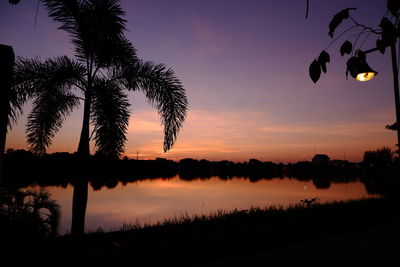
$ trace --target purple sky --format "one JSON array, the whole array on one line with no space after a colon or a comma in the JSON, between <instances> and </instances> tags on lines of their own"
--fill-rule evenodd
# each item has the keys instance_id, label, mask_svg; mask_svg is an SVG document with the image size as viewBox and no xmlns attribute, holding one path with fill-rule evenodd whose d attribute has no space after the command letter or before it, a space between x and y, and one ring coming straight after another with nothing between
<instances>
[{"instance_id":1,"label":"purple sky","mask_svg":"<svg viewBox=\"0 0 400 267\"><path fill-rule=\"evenodd\" d=\"M120 2L127 14L128 26L127 38L132 41L142 59L165 63L174 70L183 83L189 99L190 107L187 120L174 148L165 155L162 151L162 130L156 110L150 106L140 93L130 93L133 115L130 122L125 154L135 157L138 150L141 158L166 157L172 159L190 157L199 159L244 161L250 158L280 162L310 160L314 152L328 154L331 158L355 160L361 160L364 151L385 146L394 147L397 135L384 129L385 125L395 121L391 70L389 54L372 53L368 55L368 64L380 73L375 79L364 83L345 78L345 65L347 57L340 58L339 46L359 30L346 35L326 51L332 56L326 73L316 85L308 77L308 66L331 41L328 35L328 25L333 15L345 7L359 7L351 14L360 22L376 27L386 12L385 1L368 0L318 1L310 0L309 19L305 19L306 1L294 0L271 1L261 0L125 0ZM57 25L48 18L45 10L40 6L35 29L36 1L25 1L17 6L10 6L4 1L0 1L0 43L12 45L17 55L28 57L38 56L44 58L62 55L74 56L67 34L56 29ZM81 110L77 110L64 124L49 151L76 151L82 118ZM26 119L23 115L8 136L7 147L26 148L24 130ZM362 48L368 49L373 47L377 37L371 34ZM346 21L337 30L337 34L350 25L350 21ZM29 113L31 105L27 104L25 114ZM354 42L355 35L350 40Z\"/></svg>"}]
</instances>

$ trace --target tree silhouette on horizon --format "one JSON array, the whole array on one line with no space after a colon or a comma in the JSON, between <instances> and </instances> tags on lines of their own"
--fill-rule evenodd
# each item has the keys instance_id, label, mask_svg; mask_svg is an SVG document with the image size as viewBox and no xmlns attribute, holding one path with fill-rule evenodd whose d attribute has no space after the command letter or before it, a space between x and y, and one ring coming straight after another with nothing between
<instances>
[{"instance_id":1,"label":"tree silhouette on horizon","mask_svg":"<svg viewBox=\"0 0 400 267\"><path fill-rule=\"evenodd\" d=\"M60 129L65 118L82 103L83 107L83 120L77 154L83 161L90 155L90 141L93 136L97 154L109 156L118 156L123 152L126 139L126 135L130 114L130 106L126 91L142 91L150 103L157 108L164 126L164 151L171 149L176 140L179 131L185 119L188 103L183 86L172 70L163 65L139 59L133 45L124 35L126 28L125 12L121 8L118 0L94 0L78 1L42 0L51 18L60 24L59 29L64 30L70 35L76 59L64 56L43 60L36 58L17 58L14 76L14 90L20 92L24 99L33 98L33 109L28 116L27 127L27 140L30 150L40 155L45 153L47 147L51 145L52 139ZM73 212L71 235L81 235L84 231L84 220L86 208L88 184L86 179L79 179L74 183ZM90 125L94 128L90 134Z\"/></svg>"}]
</instances>

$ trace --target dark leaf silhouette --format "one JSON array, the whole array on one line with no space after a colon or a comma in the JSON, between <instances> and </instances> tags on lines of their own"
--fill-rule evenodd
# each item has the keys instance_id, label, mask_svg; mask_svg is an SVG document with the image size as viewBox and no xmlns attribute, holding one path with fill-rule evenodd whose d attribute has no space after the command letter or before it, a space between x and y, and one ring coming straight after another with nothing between
<instances>
[{"instance_id":1,"label":"dark leaf silhouette","mask_svg":"<svg viewBox=\"0 0 400 267\"><path fill-rule=\"evenodd\" d=\"M377 49L383 54L385 53L385 50L386 48L383 42L381 41L383 40L377 39L376 44Z\"/></svg>"},{"instance_id":2,"label":"dark leaf silhouette","mask_svg":"<svg viewBox=\"0 0 400 267\"><path fill-rule=\"evenodd\" d=\"M38 235L44 237L56 237L58 231L60 215L60 207L57 202L50 198L50 194L44 191L36 192L28 190L1 190L0 205L1 227L7 231L11 231L13 237L17 237L19 233L15 232L17 230L29 235L29 239ZM12 225L18 225L18 228L12 227ZM1 234L5 233L3 230Z\"/></svg>"},{"instance_id":3,"label":"dark leaf silhouette","mask_svg":"<svg viewBox=\"0 0 400 267\"><path fill-rule=\"evenodd\" d=\"M324 63L325 64L320 64L321 71L322 70L325 74L327 71L326 64Z\"/></svg>"},{"instance_id":4,"label":"dark leaf silhouette","mask_svg":"<svg viewBox=\"0 0 400 267\"><path fill-rule=\"evenodd\" d=\"M386 125L385 128L385 129L390 130L397 131L398 128L397 123L397 122L394 123L390 125Z\"/></svg>"},{"instance_id":5,"label":"dark leaf silhouette","mask_svg":"<svg viewBox=\"0 0 400 267\"><path fill-rule=\"evenodd\" d=\"M9 0L9 4L14 5L19 4L20 0Z\"/></svg>"},{"instance_id":6,"label":"dark leaf silhouette","mask_svg":"<svg viewBox=\"0 0 400 267\"><path fill-rule=\"evenodd\" d=\"M382 41L385 46L389 46L395 43L396 41L397 34L396 33L396 28L388 18L384 17L383 17L379 26L381 27L382 31L382 38L381 36Z\"/></svg>"},{"instance_id":7,"label":"dark leaf silhouette","mask_svg":"<svg viewBox=\"0 0 400 267\"><path fill-rule=\"evenodd\" d=\"M89 56L93 58L100 67L109 62L114 55L109 53L113 43L122 37L125 29L126 20L122 18L125 14L117 1L111 0L95 1L97 0L83 1L45 0L41 0L49 12L49 16L57 22L61 23L60 29L67 31L70 35L75 49L75 54L78 59L85 61Z\"/></svg>"},{"instance_id":8,"label":"dark leaf silhouette","mask_svg":"<svg viewBox=\"0 0 400 267\"><path fill-rule=\"evenodd\" d=\"M329 63L330 61L330 56L326 51L322 51L319 56L318 59L318 60L321 64L322 62L325 63Z\"/></svg>"},{"instance_id":9,"label":"dark leaf silhouette","mask_svg":"<svg viewBox=\"0 0 400 267\"><path fill-rule=\"evenodd\" d=\"M64 56L53 59L49 59L43 62L38 59L26 59L18 58L15 66L13 86L15 92L25 92L17 94L22 98L33 97L33 110L28 117L27 128L27 141L30 149L37 154L44 154L47 146L51 145L51 140L60 128L65 117L69 115L73 108L79 104L78 99L68 91L70 86L78 85L82 83L81 76L86 74L85 68L79 63ZM13 105L17 108L17 104Z\"/></svg>"},{"instance_id":10,"label":"dark leaf silhouette","mask_svg":"<svg viewBox=\"0 0 400 267\"><path fill-rule=\"evenodd\" d=\"M319 56L318 59L318 63L319 63L321 68L324 73L326 73L327 69L326 68L326 63L329 63L330 61L330 56L326 51L322 51Z\"/></svg>"},{"instance_id":11,"label":"dark leaf silhouette","mask_svg":"<svg viewBox=\"0 0 400 267\"><path fill-rule=\"evenodd\" d=\"M359 61L359 59L358 58L353 56L354 57L349 58L346 64L347 67L346 72L346 80L348 77L349 72L353 77L353 74L351 70L355 69L355 68L357 65Z\"/></svg>"},{"instance_id":12,"label":"dark leaf silhouette","mask_svg":"<svg viewBox=\"0 0 400 267\"><path fill-rule=\"evenodd\" d=\"M335 15L334 16L329 25L329 36L332 38L337 27L341 24L343 20L349 18L349 10L356 10L356 8L348 8L344 9Z\"/></svg>"},{"instance_id":13,"label":"dark leaf silhouette","mask_svg":"<svg viewBox=\"0 0 400 267\"><path fill-rule=\"evenodd\" d=\"M130 113L129 108L130 105L126 94L122 92L122 91L118 84L111 80L99 79L94 80L94 87L98 88L94 92L91 118L94 126L95 138L95 143L98 153L103 155L112 156L119 155L123 152L126 139L126 131L128 126Z\"/></svg>"},{"instance_id":14,"label":"dark leaf silhouette","mask_svg":"<svg viewBox=\"0 0 400 267\"><path fill-rule=\"evenodd\" d=\"M319 79L321 74L321 67L318 61L316 60L314 60L310 65L309 69L309 73L310 77L315 84Z\"/></svg>"},{"instance_id":15,"label":"dark leaf silhouette","mask_svg":"<svg viewBox=\"0 0 400 267\"><path fill-rule=\"evenodd\" d=\"M390 12L393 16L398 17L398 13L400 8L400 1L396 0L388 0L387 3L387 7Z\"/></svg>"},{"instance_id":16,"label":"dark leaf silhouette","mask_svg":"<svg viewBox=\"0 0 400 267\"><path fill-rule=\"evenodd\" d=\"M28 117L27 128L27 140L30 150L38 154L44 154L52 139L61 127L64 120L79 103L78 99L73 95L67 92L64 92L58 88L49 89L39 94L36 98L33 104L33 110Z\"/></svg>"},{"instance_id":17,"label":"dark leaf silhouette","mask_svg":"<svg viewBox=\"0 0 400 267\"><path fill-rule=\"evenodd\" d=\"M184 89L181 83L176 77L173 70L167 67L163 64L156 64L152 62L145 62L140 60L135 63L133 74L125 73L127 80L131 79L133 76L133 81L137 84L133 87L143 91L149 102L157 108L162 119L162 123L164 126L164 150L165 152L171 149L176 140L180 128L181 128L186 116L186 111L188 107L188 103Z\"/></svg>"},{"instance_id":18,"label":"dark leaf silhouette","mask_svg":"<svg viewBox=\"0 0 400 267\"><path fill-rule=\"evenodd\" d=\"M350 54L352 50L352 43L350 41L346 40L342 45L340 49L340 53L342 57L344 55L346 54Z\"/></svg>"}]
</instances>

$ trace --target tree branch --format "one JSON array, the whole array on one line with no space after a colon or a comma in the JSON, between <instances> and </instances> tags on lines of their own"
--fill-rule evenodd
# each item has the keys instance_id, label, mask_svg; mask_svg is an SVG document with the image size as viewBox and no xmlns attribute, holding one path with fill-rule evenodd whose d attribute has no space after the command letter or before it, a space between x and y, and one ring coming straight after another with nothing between
<instances>
[{"instance_id":1,"label":"tree branch","mask_svg":"<svg viewBox=\"0 0 400 267\"><path fill-rule=\"evenodd\" d=\"M306 12L305 19L308 19L309 9L309 0L306 0Z\"/></svg>"},{"instance_id":2,"label":"tree branch","mask_svg":"<svg viewBox=\"0 0 400 267\"><path fill-rule=\"evenodd\" d=\"M381 32L377 30L370 27L368 27L364 25L357 22L353 17L349 16L350 19L352 20L354 24L363 28L366 30L369 30L374 33L379 35L380 33L381 35Z\"/></svg>"},{"instance_id":3,"label":"tree branch","mask_svg":"<svg viewBox=\"0 0 400 267\"><path fill-rule=\"evenodd\" d=\"M334 40L333 39L324 50L326 50L333 44L341 37L346 33L352 29L360 26L357 25L354 25L350 27L337 36Z\"/></svg>"}]
</instances>

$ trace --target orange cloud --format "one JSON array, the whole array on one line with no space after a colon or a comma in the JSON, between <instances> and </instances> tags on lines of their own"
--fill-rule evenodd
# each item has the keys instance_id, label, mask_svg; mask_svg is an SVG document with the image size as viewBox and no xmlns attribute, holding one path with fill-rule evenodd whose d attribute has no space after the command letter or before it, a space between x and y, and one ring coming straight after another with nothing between
<instances>
[{"instance_id":1,"label":"orange cloud","mask_svg":"<svg viewBox=\"0 0 400 267\"><path fill-rule=\"evenodd\" d=\"M390 116L384 114L375 118L365 118L357 122L345 122L337 123L329 122L304 125L292 125L276 123L262 113L242 111L213 113L205 110L195 110L189 112L187 120L174 148L169 153L162 153L162 126L158 125L159 119L156 112L137 113L138 123L129 130L126 153L135 156L138 149L142 158L166 157L175 160L187 157L202 159L219 160L228 159L236 161L243 161L253 157L263 160L282 161L295 161L305 159L309 160L313 155L314 151L318 153L327 153L332 157L343 158L345 153L346 158L352 160L360 160L364 151L368 149L372 149L383 146L391 146L395 143L394 134L384 129L382 121L390 121ZM148 132L138 128L141 125L152 125ZM135 125L135 118L131 124Z\"/></svg>"},{"instance_id":2,"label":"orange cloud","mask_svg":"<svg viewBox=\"0 0 400 267\"><path fill-rule=\"evenodd\" d=\"M161 157L177 160L188 157L199 159L243 161L253 158L278 162L281 161L285 162L311 159L314 153L326 153L332 158L344 158L356 161L361 160L364 151L385 146L394 147L395 141L395 133L384 129L385 123L393 120L391 112L382 112L378 114L367 115L362 118L348 119L329 121L300 123L295 124L267 116L262 112L236 110L215 112L197 109L189 111L187 119L174 147L167 153L163 153L163 129L157 111L149 110L135 112L130 121L127 136L128 140L125 149L125 154L131 158L150 159ZM78 113L75 118L68 119L47 152L65 151L72 152L76 151L80 129L80 114ZM7 138L7 148L27 148L25 142L24 123L23 119L9 134ZM92 154L95 146L91 143Z\"/></svg>"}]
</instances>

